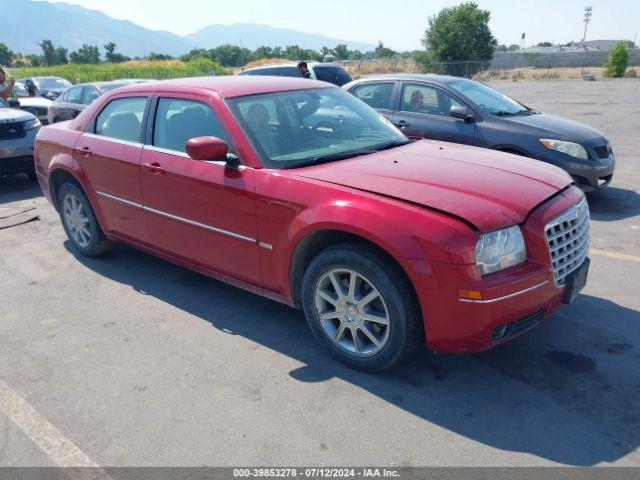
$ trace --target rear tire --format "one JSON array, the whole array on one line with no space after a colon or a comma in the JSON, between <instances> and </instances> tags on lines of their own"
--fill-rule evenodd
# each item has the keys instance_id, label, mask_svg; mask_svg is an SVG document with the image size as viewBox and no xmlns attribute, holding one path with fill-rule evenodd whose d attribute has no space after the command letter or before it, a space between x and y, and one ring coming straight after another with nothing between
<instances>
[{"instance_id":1,"label":"rear tire","mask_svg":"<svg viewBox=\"0 0 640 480\"><path fill-rule=\"evenodd\" d=\"M66 233L69 239L76 249L83 255L89 257L94 257L102 255L110 249L111 243L105 236L98 223L90 204L82 190L74 183L67 182L62 185L58 192L58 203L61 220Z\"/></svg>"},{"instance_id":2,"label":"rear tire","mask_svg":"<svg viewBox=\"0 0 640 480\"><path fill-rule=\"evenodd\" d=\"M332 356L346 365L360 370L372 372L388 369L400 363L412 354L424 339L421 316L412 287L404 274L396 264L374 249L366 245L355 243L349 243L331 247L323 251L311 262L303 276L302 298L305 315L315 337Z\"/></svg>"}]
</instances>

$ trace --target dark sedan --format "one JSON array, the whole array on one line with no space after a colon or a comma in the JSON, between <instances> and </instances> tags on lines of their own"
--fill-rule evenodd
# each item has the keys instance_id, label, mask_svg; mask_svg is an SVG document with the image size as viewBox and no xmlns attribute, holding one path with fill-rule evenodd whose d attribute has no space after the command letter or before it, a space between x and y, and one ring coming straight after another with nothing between
<instances>
[{"instance_id":1,"label":"dark sedan","mask_svg":"<svg viewBox=\"0 0 640 480\"><path fill-rule=\"evenodd\" d=\"M105 93L116 88L131 84L131 81L113 81L111 82L91 83L79 84L71 88L59 97L49 106L48 115L49 124L73 119L96 99Z\"/></svg>"},{"instance_id":2,"label":"dark sedan","mask_svg":"<svg viewBox=\"0 0 640 480\"><path fill-rule=\"evenodd\" d=\"M534 110L484 84L463 78L434 75L393 75L369 77L352 82L343 87L384 115L408 136L425 138L485 147L534 158L557 166L568 172L579 187L586 191L596 190L609 184L614 173L615 159L609 142L600 132L583 124Z\"/></svg>"}]
</instances>

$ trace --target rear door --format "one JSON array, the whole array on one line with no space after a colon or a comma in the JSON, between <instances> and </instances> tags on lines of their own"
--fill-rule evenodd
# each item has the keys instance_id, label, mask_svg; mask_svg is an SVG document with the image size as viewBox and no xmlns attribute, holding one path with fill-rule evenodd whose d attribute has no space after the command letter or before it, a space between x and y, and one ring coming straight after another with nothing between
<instances>
[{"instance_id":1,"label":"rear door","mask_svg":"<svg viewBox=\"0 0 640 480\"><path fill-rule=\"evenodd\" d=\"M148 242L149 238L143 215L139 160L142 152L143 133L149 97L145 95L130 94L112 100L103 107L85 133L80 136L74 147L74 156L84 171L90 184L103 217L103 229L137 242Z\"/></svg>"},{"instance_id":2,"label":"rear door","mask_svg":"<svg viewBox=\"0 0 640 480\"><path fill-rule=\"evenodd\" d=\"M143 150L141 162L141 180L147 223L154 246L172 255L257 285L261 282L259 265L254 186L254 170L248 167L228 168L223 160L206 162L191 159L186 152L186 142L192 138L203 136L213 136L225 139L233 152L233 143L212 99L191 94L157 93L149 128L148 143Z\"/></svg>"},{"instance_id":3,"label":"rear door","mask_svg":"<svg viewBox=\"0 0 640 480\"><path fill-rule=\"evenodd\" d=\"M450 116L450 109L454 106L464 106L460 101L444 90L434 85L404 82L401 88L400 103L391 118L392 122L408 136L424 138L471 145L474 143L475 123L468 123Z\"/></svg>"},{"instance_id":4,"label":"rear door","mask_svg":"<svg viewBox=\"0 0 640 480\"><path fill-rule=\"evenodd\" d=\"M83 86L76 86L67 91L62 97L62 101L57 105L54 122L57 122L69 120L75 118L78 105L82 104Z\"/></svg>"}]
</instances>

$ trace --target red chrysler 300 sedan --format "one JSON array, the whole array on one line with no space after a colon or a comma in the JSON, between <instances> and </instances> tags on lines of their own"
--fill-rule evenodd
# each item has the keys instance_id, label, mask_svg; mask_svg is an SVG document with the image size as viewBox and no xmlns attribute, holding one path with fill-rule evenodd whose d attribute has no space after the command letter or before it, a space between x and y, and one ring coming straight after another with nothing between
<instances>
[{"instance_id":1,"label":"red chrysler 300 sedan","mask_svg":"<svg viewBox=\"0 0 640 480\"><path fill-rule=\"evenodd\" d=\"M367 105L336 86L309 80L249 76L189 79L127 86L102 96L74 120L41 129L36 141L36 167L41 188L60 214L66 232L79 253L92 256L104 253L112 241L119 241L216 278L304 310L312 332L331 354L353 367L372 371L391 367L425 341L432 350L455 353L475 352L505 342L546 319L560 304L570 302L585 283L588 266L589 212L583 195L566 173L550 165L495 151L434 141L411 141Z\"/></svg>"}]
</instances>

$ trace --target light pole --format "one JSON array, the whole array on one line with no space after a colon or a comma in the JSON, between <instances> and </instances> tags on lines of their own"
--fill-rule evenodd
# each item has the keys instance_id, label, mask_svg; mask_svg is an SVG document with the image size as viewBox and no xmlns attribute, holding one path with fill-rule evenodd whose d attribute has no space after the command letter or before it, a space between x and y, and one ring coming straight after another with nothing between
<instances>
[{"instance_id":1,"label":"light pole","mask_svg":"<svg viewBox=\"0 0 640 480\"><path fill-rule=\"evenodd\" d=\"M593 7L591 6L586 6L584 9L584 17L583 21L585 25L584 30L582 42L584 44L586 40L587 28L589 23L591 19Z\"/></svg>"}]
</instances>

